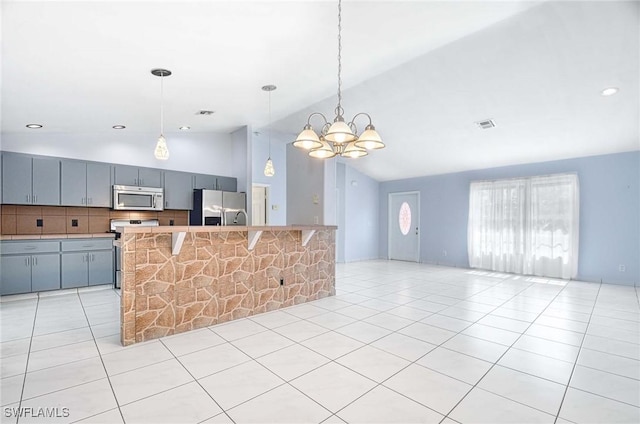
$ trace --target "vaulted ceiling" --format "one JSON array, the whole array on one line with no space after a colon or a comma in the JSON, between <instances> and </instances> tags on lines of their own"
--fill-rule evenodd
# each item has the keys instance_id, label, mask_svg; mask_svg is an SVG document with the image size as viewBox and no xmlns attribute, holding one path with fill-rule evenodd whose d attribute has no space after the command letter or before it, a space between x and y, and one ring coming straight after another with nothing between
<instances>
[{"instance_id":1,"label":"vaulted ceiling","mask_svg":"<svg viewBox=\"0 0 640 424\"><path fill-rule=\"evenodd\" d=\"M368 111L388 147L350 164L379 181L456 171L639 149L639 51L640 5L636 2L369 1L343 0L343 78L345 118ZM66 2L3 1L2 10L2 133L28 132L27 123L43 123L42 133L112 133L114 124L127 125L124 131L146 133L159 127L159 79L149 71L160 66L174 73L164 81L166 133L177 132L179 126L188 125L193 133L228 133L246 124L258 129L268 124L267 95L260 88L267 83L279 86L272 94L274 129L295 137L313 110L331 116L336 102L337 68L336 52L337 10L336 1L100 1ZM497 127L482 131L475 122L491 118ZM600 96L602 88L617 86L620 93L609 97ZM212 116L196 115L199 110L215 110Z\"/></svg>"}]
</instances>

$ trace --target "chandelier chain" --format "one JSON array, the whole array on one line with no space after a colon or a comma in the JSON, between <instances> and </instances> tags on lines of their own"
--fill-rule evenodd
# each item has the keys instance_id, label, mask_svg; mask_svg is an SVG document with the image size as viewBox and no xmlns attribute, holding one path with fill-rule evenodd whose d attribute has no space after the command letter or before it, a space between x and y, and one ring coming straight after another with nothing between
<instances>
[{"instance_id":1,"label":"chandelier chain","mask_svg":"<svg viewBox=\"0 0 640 424\"><path fill-rule=\"evenodd\" d=\"M341 23L342 15L341 0L338 0L338 35L337 39L338 41L338 53L337 57L338 61L338 104L336 108L336 114L342 117L343 111L341 104L342 98L342 87L341 70L342 72L341 53L342 48L341 39L341 30L342 28Z\"/></svg>"}]
</instances>

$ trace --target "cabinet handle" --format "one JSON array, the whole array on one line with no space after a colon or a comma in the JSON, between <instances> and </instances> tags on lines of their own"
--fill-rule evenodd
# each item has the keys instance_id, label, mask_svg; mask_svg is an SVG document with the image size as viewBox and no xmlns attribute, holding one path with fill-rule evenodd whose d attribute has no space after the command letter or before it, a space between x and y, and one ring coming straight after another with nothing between
<instances>
[{"instance_id":1,"label":"cabinet handle","mask_svg":"<svg viewBox=\"0 0 640 424\"><path fill-rule=\"evenodd\" d=\"M23 249L25 250L35 250L36 248L36 246L28 246Z\"/></svg>"},{"instance_id":2,"label":"cabinet handle","mask_svg":"<svg viewBox=\"0 0 640 424\"><path fill-rule=\"evenodd\" d=\"M95 261L95 254L91 254L91 261Z\"/></svg>"},{"instance_id":3,"label":"cabinet handle","mask_svg":"<svg viewBox=\"0 0 640 424\"><path fill-rule=\"evenodd\" d=\"M30 196L28 195L26 195L26 202L29 203L30 203Z\"/></svg>"},{"instance_id":4,"label":"cabinet handle","mask_svg":"<svg viewBox=\"0 0 640 424\"><path fill-rule=\"evenodd\" d=\"M36 265L37 267L37 257L33 257L35 267Z\"/></svg>"},{"instance_id":5,"label":"cabinet handle","mask_svg":"<svg viewBox=\"0 0 640 424\"><path fill-rule=\"evenodd\" d=\"M144 179L140 179L140 185L143 186L144 184Z\"/></svg>"},{"instance_id":6,"label":"cabinet handle","mask_svg":"<svg viewBox=\"0 0 640 424\"><path fill-rule=\"evenodd\" d=\"M89 245L84 245L81 247L86 248L91 248L95 246L91 244Z\"/></svg>"},{"instance_id":7,"label":"cabinet handle","mask_svg":"<svg viewBox=\"0 0 640 424\"><path fill-rule=\"evenodd\" d=\"M29 259L28 257L24 259L25 263L25 266L28 266L29 264Z\"/></svg>"},{"instance_id":8,"label":"cabinet handle","mask_svg":"<svg viewBox=\"0 0 640 424\"><path fill-rule=\"evenodd\" d=\"M92 198L88 198L88 204L92 204Z\"/></svg>"},{"instance_id":9,"label":"cabinet handle","mask_svg":"<svg viewBox=\"0 0 640 424\"><path fill-rule=\"evenodd\" d=\"M87 258L86 255L83 255L82 258L82 262L85 263Z\"/></svg>"}]
</instances>

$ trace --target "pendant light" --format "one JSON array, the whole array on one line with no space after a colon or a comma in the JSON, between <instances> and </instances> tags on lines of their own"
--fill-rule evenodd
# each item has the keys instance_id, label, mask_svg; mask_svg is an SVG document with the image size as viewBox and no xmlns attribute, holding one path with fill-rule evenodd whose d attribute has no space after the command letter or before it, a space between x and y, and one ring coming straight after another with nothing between
<instances>
[{"instance_id":1,"label":"pendant light","mask_svg":"<svg viewBox=\"0 0 640 424\"><path fill-rule=\"evenodd\" d=\"M154 155L156 159L161 160L168 160L169 156L169 151L167 145L166 140L163 134L163 120L164 116L163 103L163 78L172 74L169 70L159 68L151 70L152 74L161 78L160 103L160 134L154 151Z\"/></svg>"},{"instance_id":2,"label":"pendant light","mask_svg":"<svg viewBox=\"0 0 640 424\"><path fill-rule=\"evenodd\" d=\"M335 118L331 124L321 112L315 112L309 115L306 125L293 143L295 147L308 150L311 157L326 159L338 156L353 158L366 156L369 150L380 149L385 147L380 136L373 125L369 114L362 112L356 114L350 122L345 122L343 109L341 105L342 97L342 88L341 72L342 68L341 59L342 41L341 36L342 24L342 15L341 0L338 0L338 83L338 102L335 111ZM359 136L355 121L360 116L368 117L368 123L363 131ZM314 130L310 123L312 117L319 116L323 119L320 135Z\"/></svg>"},{"instance_id":3,"label":"pendant light","mask_svg":"<svg viewBox=\"0 0 640 424\"><path fill-rule=\"evenodd\" d=\"M269 150L269 154L264 170L264 175L268 177L272 177L275 175L275 171L271 157L271 92L278 88L274 85L266 85L262 87L262 91L267 91L269 94L269 123L268 132Z\"/></svg>"}]
</instances>

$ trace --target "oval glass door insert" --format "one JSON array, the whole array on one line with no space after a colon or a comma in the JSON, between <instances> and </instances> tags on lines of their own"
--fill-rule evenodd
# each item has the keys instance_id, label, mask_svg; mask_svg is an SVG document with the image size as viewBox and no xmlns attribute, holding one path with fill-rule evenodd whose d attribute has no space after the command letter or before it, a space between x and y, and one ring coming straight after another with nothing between
<instances>
[{"instance_id":1,"label":"oval glass door insert","mask_svg":"<svg viewBox=\"0 0 640 424\"><path fill-rule=\"evenodd\" d=\"M398 219L400 230L403 235L407 235L410 230L411 226L411 208L407 202L403 202L400 208L399 212Z\"/></svg>"}]
</instances>

